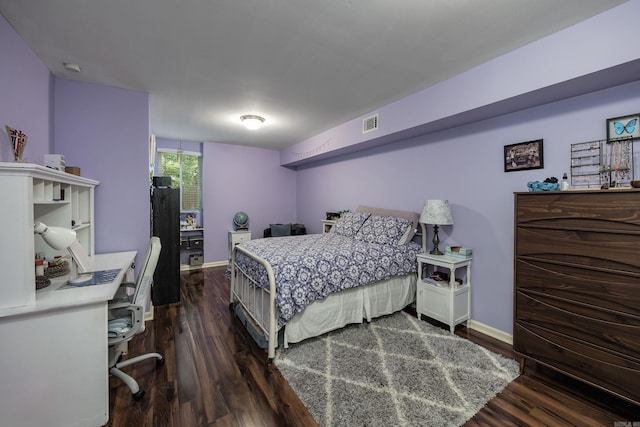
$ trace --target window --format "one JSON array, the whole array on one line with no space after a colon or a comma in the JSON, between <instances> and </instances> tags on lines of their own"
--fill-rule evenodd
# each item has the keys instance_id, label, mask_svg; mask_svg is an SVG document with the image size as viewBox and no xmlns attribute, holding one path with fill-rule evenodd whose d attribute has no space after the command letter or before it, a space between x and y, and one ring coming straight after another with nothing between
<instances>
[{"instance_id":1,"label":"window","mask_svg":"<svg viewBox=\"0 0 640 427\"><path fill-rule=\"evenodd\" d=\"M158 150L159 160L159 173L163 176L170 176L172 179L172 188L180 188L181 211L192 211L201 209L201 153L183 152L176 150Z\"/></svg>"}]
</instances>

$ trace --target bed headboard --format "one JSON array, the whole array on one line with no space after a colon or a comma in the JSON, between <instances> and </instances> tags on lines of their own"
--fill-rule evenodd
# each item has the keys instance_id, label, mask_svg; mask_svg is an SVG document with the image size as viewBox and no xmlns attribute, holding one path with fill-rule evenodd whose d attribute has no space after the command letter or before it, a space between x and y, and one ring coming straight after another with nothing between
<instances>
[{"instance_id":1,"label":"bed headboard","mask_svg":"<svg viewBox=\"0 0 640 427\"><path fill-rule=\"evenodd\" d=\"M420 225L420 233L422 236L421 242L423 252L426 252L427 248L426 235L426 229L425 225L419 222L420 214L416 212L408 211L396 210L359 205L355 210L356 213L365 212L376 215L397 217L406 219L412 222L412 230L407 238L407 242L412 240L418 229L418 225Z\"/></svg>"}]
</instances>

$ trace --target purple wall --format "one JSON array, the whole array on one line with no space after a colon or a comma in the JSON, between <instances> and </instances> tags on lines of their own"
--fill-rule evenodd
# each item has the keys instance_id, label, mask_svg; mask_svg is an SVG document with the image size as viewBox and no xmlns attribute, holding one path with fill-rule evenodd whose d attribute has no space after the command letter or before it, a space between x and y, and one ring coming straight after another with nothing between
<instances>
[{"instance_id":1,"label":"purple wall","mask_svg":"<svg viewBox=\"0 0 640 427\"><path fill-rule=\"evenodd\" d=\"M233 229L232 217L236 211L245 211L249 215L252 238L262 237L263 229L268 227L270 223L283 223L296 222L296 193L295 172L279 166L279 152L270 150L208 142L203 143L203 175L205 239L205 262L221 261L228 259L228 231Z\"/></svg>"},{"instance_id":2,"label":"purple wall","mask_svg":"<svg viewBox=\"0 0 640 427\"><path fill-rule=\"evenodd\" d=\"M51 121L52 114L51 103L52 78L50 72L36 56L2 16L0 16L0 55L2 59L0 70L0 161L7 162L13 162L14 158L10 148L8 137L4 126L8 125L14 128L22 130L28 137L24 155L27 160L33 163L44 164L44 154L50 152L52 128Z\"/></svg>"},{"instance_id":3,"label":"purple wall","mask_svg":"<svg viewBox=\"0 0 640 427\"><path fill-rule=\"evenodd\" d=\"M148 94L98 85L56 78L55 83L55 140L53 152L65 155L66 165L80 167L82 176L101 181L95 192L95 223L96 253L137 250L139 257L144 255L150 234L150 206L148 168L149 126L149 109Z\"/></svg>"},{"instance_id":4,"label":"purple wall","mask_svg":"<svg viewBox=\"0 0 640 427\"><path fill-rule=\"evenodd\" d=\"M624 49L614 48L624 40L639 40L640 26L636 22L640 9L640 1L634 0L618 6L568 28L489 61L445 81L377 109L372 113L379 113L380 129L366 134L361 133L363 117L353 119L281 151L281 164L293 167L363 149L399 141L405 138L460 126L519 110L635 81L640 74L640 44L627 42Z\"/></svg>"},{"instance_id":5,"label":"purple wall","mask_svg":"<svg viewBox=\"0 0 640 427\"><path fill-rule=\"evenodd\" d=\"M359 204L390 208L421 211L425 199L448 199L451 204L455 225L440 227L441 246L459 244L473 248L474 254L472 270L472 319L508 333L512 333L513 287L513 191L527 191L526 183L552 176L561 178L563 173L570 173L570 144L606 138L605 119L637 113L640 105L640 81L625 85L565 100L426 136L417 137L306 167L297 172L297 198L298 220L307 224L308 231L319 233L324 212L330 210L353 209ZM544 169L504 173L503 145L532 140L544 139ZM635 147L635 176L640 178L640 151ZM428 241L432 239L432 227L428 226Z\"/></svg>"}]
</instances>

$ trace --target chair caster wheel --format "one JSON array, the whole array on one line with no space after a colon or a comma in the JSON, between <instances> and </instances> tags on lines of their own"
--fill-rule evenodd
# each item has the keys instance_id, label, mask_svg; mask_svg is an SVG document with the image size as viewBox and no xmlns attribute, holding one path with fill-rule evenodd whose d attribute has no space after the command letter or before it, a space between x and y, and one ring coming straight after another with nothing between
<instances>
[{"instance_id":1,"label":"chair caster wheel","mask_svg":"<svg viewBox=\"0 0 640 427\"><path fill-rule=\"evenodd\" d=\"M137 392L132 394L132 396L135 401L139 401L140 400L144 397L145 393L145 391L144 390L140 390Z\"/></svg>"},{"instance_id":2,"label":"chair caster wheel","mask_svg":"<svg viewBox=\"0 0 640 427\"><path fill-rule=\"evenodd\" d=\"M159 358L161 359L156 359L156 365L159 366L163 366L165 363L165 359L163 358Z\"/></svg>"}]
</instances>

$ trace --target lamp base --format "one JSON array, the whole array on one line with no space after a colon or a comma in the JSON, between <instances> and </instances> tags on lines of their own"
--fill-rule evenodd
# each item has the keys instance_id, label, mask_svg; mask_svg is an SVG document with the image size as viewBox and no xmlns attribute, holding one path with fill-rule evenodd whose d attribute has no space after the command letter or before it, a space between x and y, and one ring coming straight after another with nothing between
<instances>
[{"instance_id":1,"label":"lamp base","mask_svg":"<svg viewBox=\"0 0 640 427\"><path fill-rule=\"evenodd\" d=\"M433 244L434 245L433 249L429 253L433 255L443 255L443 253L439 250L438 246L439 244L440 239L439 241L438 231L439 227L438 225L434 225L434 229Z\"/></svg>"}]
</instances>

